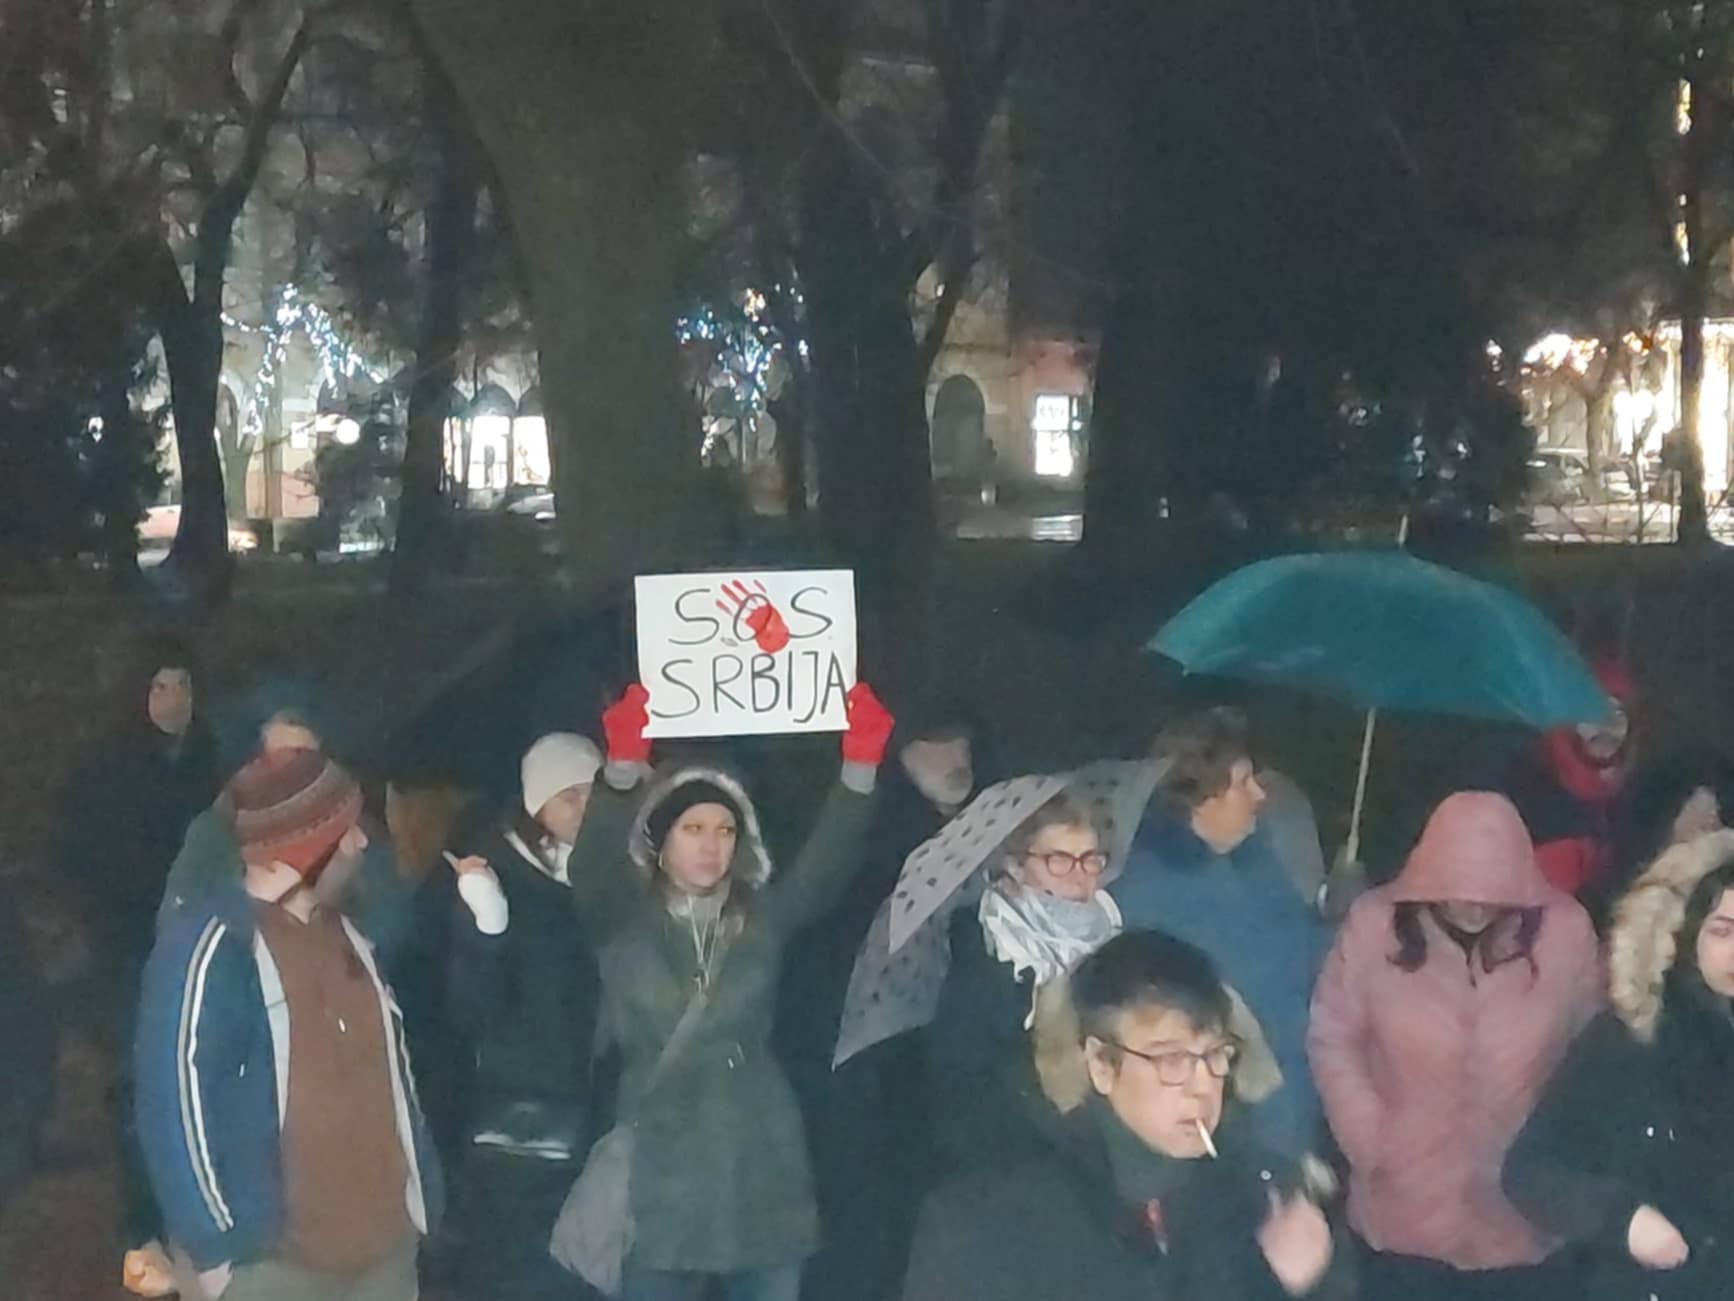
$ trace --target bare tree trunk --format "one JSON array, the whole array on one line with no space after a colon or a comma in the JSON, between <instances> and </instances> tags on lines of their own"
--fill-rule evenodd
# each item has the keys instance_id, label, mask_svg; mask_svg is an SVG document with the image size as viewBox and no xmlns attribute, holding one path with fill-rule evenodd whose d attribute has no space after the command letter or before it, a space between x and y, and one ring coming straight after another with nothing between
<instances>
[{"instance_id":1,"label":"bare tree trunk","mask_svg":"<svg viewBox=\"0 0 1734 1301\"><path fill-rule=\"evenodd\" d=\"M224 351L223 294L234 238L234 228L262 167L271 132L311 34L303 22L278 61L270 83L259 101L252 105L234 169L210 191L199 216L194 244L192 291L188 294L172 249L161 239L156 247L152 309L168 365L183 490L181 516L169 560L197 600L219 603L227 599L232 584L233 560L228 547L228 523L222 467L216 439L216 404Z\"/></svg>"},{"instance_id":2,"label":"bare tree trunk","mask_svg":"<svg viewBox=\"0 0 1734 1301\"><path fill-rule=\"evenodd\" d=\"M1680 493L1675 540L1682 544L1699 544L1709 540L1700 421L1704 363L1704 326L1708 308L1709 278L1713 252L1705 238L1704 189L1712 158L1712 103L1707 80L1692 79L1691 116L1683 147L1684 166L1680 197L1680 217L1685 243L1677 280L1681 323L1681 412L1679 461ZM1694 60L1694 69L1703 74L1702 62Z\"/></svg>"},{"instance_id":3,"label":"bare tree trunk","mask_svg":"<svg viewBox=\"0 0 1734 1301\"><path fill-rule=\"evenodd\" d=\"M410 396L399 517L390 575L391 590L402 595L420 591L431 573L444 518L441 484L445 435L461 337L461 276L473 247L478 194L476 161L468 147L451 83L438 68L430 65L424 74L428 119L439 142L441 162L439 185L428 213L425 301Z\"/></svg>"},{"instance_id":4,"label":"bare tree trunk","mask_svg":"<svg viewBox=\"0 0 1734 1301\"><path fill-rule=\"evenodd\" d=\"M1163 515L1161 497L1173 494L1169 478L1169 448L1159 429L1153 428L1150 386L1157 378L1148 363L1162 310L1150 288L1133 283L1123 288L1104 325L1092 415L1090 457L1085 473L1085 538L1093 553L1108 555L1133 554L1148 542L1151 529Z\"/></svg>"},{"instance_id":5,"label":"bare tree trunk","mask_svg":"<svg viewBox=\"0 0 1734 1301\"><path fill-rule=\"evenodd\" d=\"M862 614L863 655L892 691L920 691L926 658L922 651L936 529L925 400L925 372L898 275L881 261L868 200L851 165L850 146L839 130L828 130L809 166L803 200L805 238L801 263L806 294L822 528L827 538L855 566Z\"/></svg>"},{"instance_id":6,"label":"bare tree trunk","mask_svg":"<svg viewBox=\"0 0 1734 1301\"><path fill-rule=\"evenodd\" d=\"M1707 306L1707 266L1698 262L1695 255L1693 263L1683 268L1680 280L1681 348L1680 357L1681 377L1680 392L1681 412L1678 462L1680 485L1676 541L1683 544L1703 543L1709 536L1704 484L1704 469L1700 423L1704 362L1704 325ZM1688 209L1695 206L1689 199Z\"/></svg>"},{"instance_id":7,"label":"bare tree trunk","mask_svg":"<svg viewBox=\"0 0 1734 1301\"><path fill-rule=\"evenodd\" d=\"M802 377L788 381L780 397L767 403L767 411L776 422L777 436L775 451L782 475L789 519L802 520L807 515L808 495L807 468L808 411L807 380Z\"/></svg>"},{"instance_id":8,"label":"bare tree trunk","mask_svg":"<svg viewBox=\"0 0 1734 1301\"><path fill-rule=\"evenodd\" d=\"M1595 367L1580 380L1572 380L1572 389L1584 405L1585 418L1584 431L1586 474L1585 496L1594 503L1604 498L1603 467L1612 450L1614 413L1613 404L1614 382L1619 373L1614 344L1604 349Z\"/></svg>"},{"instance_id":9,"label":"bare tree trunk","mask_svg":"<svg viewBox=\"0 0 1734 1301\"><path fill-rule=\"evenodd\" d=\"M890 217L878 177L838 116L851 22L849 5L833 0L765 6L792 64L793 82L828 105L802 163L799 199L801 237L796 255L806 302L821 523L828 540L855 566L863 618L863 652L892 691L921 692L929 662L923 651L937 531L926 398L928 376L966 291L976 252L973 212L985 139L1021 37L1022 3L927 4L929 47L944 95L944 113L936 139L937 175L930 217L906 236ZM944 284L930 324L919 338L910 319L909 295L927 267L936 266Z\"/></svg>"},{"instance_id":10,"label":"bare tree trunk","mask_svg":"<svg viewBox=\"0 0 1734 1301\"><path fill-rule=\"evenodd\" d=\"M1706 297L1702 272L1690 267L1684 281L1682 298L1681 385L1680 393L1681 413L1679 459L1680 493L1676 540L1684 545L1705 542L1709 535L1704 483L1704 466L1701 440L1700 411L1704 364L1703 333Z\"/></svg>"},{"instance_id":11,"label":"bare tree trunk","mask_svg":"<svg viewBox=\"0 0 1734 1301\"><path fill-rule=\"evenodd\" d=\"M233 561L228 549L228 524L222 464L216 440L215 411L224 343L219 291L213 303L211 294L188 298L172 250L163 242L158 248L152 308L167 364L181 477L182 502L180 518L169 560L198 599L219 603L226 599L231 586ZM200 229L200 264L208 264L207 239ZM226 248L223 265L216 272L220 280L226 265Z\"/></svg>"},{"instance_id":12,"label":"bare tree trunk","mask_svg":"<svg viewBox=\"0 0 1734 1301\"><path fill-rule=\"evenodd\" d=\"M1594 383L1585 394L1585 421L1586 467L1590 481L1588 488L1592 500L1602 496L1602 469L1612 445L1614 379L1617 372L1614 357L1615 342L1605 349Z\"/></svg>"},{"instance_id":13,"label":"bare tree trunk","mask_svg":"<svg viewBox=\"0 0 1734 1301\"><path fill-rule=\"evenodd\" d=\"M677 267L685 244L682 125L705 64L715 6L707 0L601 0L581 7L564 0L413 0L414 12L461 98L501 181L532 297L566 565L581 599L600 595L646 567L690 561L698 462L695 420L679 385L674 321L678 313Z\"/></svg>"},{"instance_id":14,"label":"bare tree trunk","mask_svg":"<svg viewBox=\"0 0 1734 1301\"><path fill-rule=\"evenodd\" d=\"M288 437L285 427L282 385L273 385L265 403L259 435L253 441L257 447L248 453L249 461L255 453L258 457L262 487L261 514L270 522L273 532L272 545L275 550L277 522L284 517L282 453ZM244 500L246 488L244 480L241 489Z\"/></svg>"},{"instance_id":15,"label":"bare tree trunk","mask_svg":"<svg viewBox=\"0 0 1734 1301\"><path fill-rule=\"evenodd\" d=\"M153 431L134 415L131 402L136 356L118 356L100 392L104 439L98 450L99 475L104 485L102 509L102 544L110 589L128 593L144 586L138 558L138 526L145 504L132 477L145 449L136 445ZM112 27L109 0L95 0L89 11L87 72L92 93L91 109L86 118L83 151L88 158L101 158L111 109L112 77Z\"/></svg>"},{"instance_id":16,"label":"bare tree trunk","mask_svg":"<svg viewBox=\"0 0 1734 1301\"><path fill-rule=\"evenodd\" d=\"M235 413L233 421L225 418L224 404L218 392L217 428L225 486L225 499L229 518L237 523L246 521L248 514L247 485L252 462L259 449L261 438L257 435L244 433L239 426L239 414ZM274 393L270 407L280 414L280 402ZM263 432L267 439L277 432L268 427Z\"/></svg>"}]
</instances>

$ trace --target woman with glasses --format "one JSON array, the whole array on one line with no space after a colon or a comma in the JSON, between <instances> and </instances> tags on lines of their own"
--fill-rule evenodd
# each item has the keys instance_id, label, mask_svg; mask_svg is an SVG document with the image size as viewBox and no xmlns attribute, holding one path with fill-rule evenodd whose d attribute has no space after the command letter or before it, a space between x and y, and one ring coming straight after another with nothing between
<instances>
[{"instance_id":1,"label":"woman with glasses","mask_svg":"<svg viewBox=\"0 0 1734 1301\"><path fill-rule=\"evenodd\" d=\"M1366 1295L1378 1297L1494 1299L1552 1295L1559 1266L1545 1264L1561 1244L1522 1216L1500 1189L1506 1155L1572 1040L1594 1014L1600 1002L1599 960L1594 933L1584 908L1542 876L1528 831L1511 802L1496 793L1454 794L1437 808L1398 878L1358 899L1344 923L1314 995L1309 1038L1311 1065L1334 1134L1350 1166L1349 1222L1371 1250Z\"/></svg>"},{"instance_id":2,"label":"woman with glasses","mask_svg":"<svg viewBox=\"0 0 1734 1301\"><path fill-rule=\"evenodd\" d=\"M1108 859L1087 810L1062 794L1039 809L1009 840L976 909L959 908L950 928L951 962L928 1035L931 1117L943 1169L953 1172L1015 1160L1058 1113L1044 1094L1036 1060L1039 1045L1072 1037L1063 978L1078 962L1121 930L1121 914L1101 884Z\"/></svg>"}]
</instances>

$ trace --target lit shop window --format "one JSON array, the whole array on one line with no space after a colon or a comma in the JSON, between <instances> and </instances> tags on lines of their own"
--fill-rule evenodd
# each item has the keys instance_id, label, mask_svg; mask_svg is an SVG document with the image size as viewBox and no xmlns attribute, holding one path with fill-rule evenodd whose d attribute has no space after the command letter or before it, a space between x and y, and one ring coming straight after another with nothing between
<instances>
[{"instance_id":1,"label":"lit shop window","mask_svg":"<svg viewBox=\"0 0 1734 1301\"><path fill-rule=\"evenodd\" d=\"M1037 476L1063 478L1072 476L1076 469L1075 435L1079 425L1079 399L1065 394L1041 394L1036 397L1032 425L1034 440L1034 469Z\"/></svg>"}]
</instances>

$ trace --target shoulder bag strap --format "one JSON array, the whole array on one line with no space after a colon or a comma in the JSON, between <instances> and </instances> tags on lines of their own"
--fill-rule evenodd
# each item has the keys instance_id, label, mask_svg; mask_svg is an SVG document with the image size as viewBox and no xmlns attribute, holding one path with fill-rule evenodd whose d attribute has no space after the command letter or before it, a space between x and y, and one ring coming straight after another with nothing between
<instances>
[{"instance_id":1,"label":"shoulder bag strap","mask_svg":"<svg viewBox=\"0 0 1734 1301\"><path fill-rule=\"evenodd\" d=\"M690 998L669 1037L665 1042L637 1099L633 1101L627 1114L628 1122L665 1076L679 1054L692 1037L709 1002L709 988L698 988Z\"/></svg>"}]
</instances>

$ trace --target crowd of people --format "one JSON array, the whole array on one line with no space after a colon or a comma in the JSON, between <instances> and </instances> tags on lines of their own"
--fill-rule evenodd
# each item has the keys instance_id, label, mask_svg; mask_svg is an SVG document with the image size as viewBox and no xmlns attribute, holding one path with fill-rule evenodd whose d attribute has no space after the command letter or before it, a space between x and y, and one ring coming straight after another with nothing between
<instances>
[{"instance_id":1,"label":"crowd of people","mask_svg":"<svg viewBox=\"0 0 1734 1301\"><path fill-rule=\"evenodd\" d=\"M876 1301L1275 1298L1714 1298L1734 1291L1734 1092L1734 831L1722 829L1722 767L1697 756L1642 768L1637 690L1617 666L1597 669L1614 706L1609 723L1549 732L1516 764L1442 801L1402 865L1353 897L1327 878L1309 803L1291 779L1260 765L1242 714L1216 707L1171 721L1145 757L1075 774L995 780L978 726L951 710L900 725L866 685L851 691L837 777L798 837L768 835L747 780L727 767L652 747L645 691L629 686L590 735L552 730L525 750L513 799L457 819L431 862L415 862L393 817L374 817L310 691L263 691L221 737L208 726L198 666L172 642L146 655L120 721L69 779L64 846L116 1004L125 1282L134 1293L199 1301L410 1301L428 1276L472 1301L578 1298ZM886 939L911 852L933 845L966 849L957 885L903 948ZM980 828L1008 807L1016 820L983 844Z\"/></svg>"}]
</instances>

